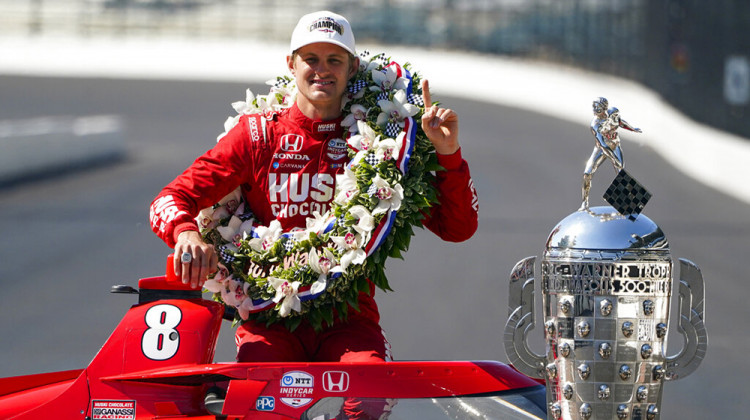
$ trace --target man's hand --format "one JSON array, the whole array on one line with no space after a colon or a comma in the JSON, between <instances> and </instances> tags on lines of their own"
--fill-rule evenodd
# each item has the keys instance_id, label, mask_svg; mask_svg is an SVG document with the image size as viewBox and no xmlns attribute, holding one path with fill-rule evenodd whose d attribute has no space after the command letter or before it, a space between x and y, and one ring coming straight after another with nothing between
<instances>
[{"instance_id":1,"label":"man's hand","mask_svg":"<svg viewBox=\"0 0 750 420\"><path fill-rule=\"evenodd\" d=\"M431 96L429 89L429 83L426 79L422 79L422 94L425 107L425 111L422 117L422 128L425 133L434 146L437 154L449 155L454 153L459 150L458 133L458 116L453 110L432 106Z\"/></svg>"},{"instance_id":2,"label":"man's hand","mask_svg":"<svg viewBox=\"0 0 750 420\"><path fill-rule=\"evenodd\" d=\"M213 246L206 244L198 231L185 231L179 234L177 242L174 249L174 271L178 278L181 278L183 284L190 284L193 288L202 287L208 276L217 271L218 257L214 250ZM186 253L190 255L189 262L182 262L182 255Z\"/></svg>"}]
</instances>

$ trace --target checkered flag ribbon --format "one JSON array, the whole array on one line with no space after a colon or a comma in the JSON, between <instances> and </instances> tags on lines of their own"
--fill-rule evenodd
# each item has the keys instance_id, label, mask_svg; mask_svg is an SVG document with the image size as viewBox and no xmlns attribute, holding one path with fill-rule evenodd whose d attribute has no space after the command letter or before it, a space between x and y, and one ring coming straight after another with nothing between
<instances>
[{"instance_id":1,"label":"checkered flag ribbon","mask_svg":"<svg viewBox=\"0 0 750 420\"><path fill-rule=\"evenodd\" d=\"M364 158L365 161L373 167L380 163L380 159L373 153L368 153Z\"/></svg>"},{"instance_id":2,"label":"checkered flag ribbon","mask_svg":"<svg viewBox=\"0 0 750 420\"><path fill-rule=\"evenodd\" d=\"M388 95L384 92L381 92L377 97L377 99L378 101L383 100L389 100L389 99Z\"/></svg>"},{"instance_id":3,"label":"checkered flag ribbon","mask_svg":"<svg viewBox=\"0 0 750 420\"><path fill-rule=\"evenodd\" d=\"M228 251L227 250L226 246L224 245L219 248L219 257L223 262L227 264L231 264L236 259L234 255Z\"/></svg>"},{"instance_id":4,"label":"checkered flag ribbon","mask_svg":"<svg viewBox=\"0 0 750 420\"><path fill-rule=\"evenodd\" d=\"M377 192L377 187L373 184L371 184L367 191L367 194L370 196L372 196L376 194Z\"/></svg>"},{"instance_id":5,"label":"checkered flag ribbon","mask_svg":"<svg viewBox=\"0 0 750 420\"><path fill-rule=\"evenodd\" d=\"M355 94L357 93L367 85L367 82L364 80L357 80L355 81L349 85L348 90L350 93Z\"/></svg>"},{"instance_id":6,"label":"checkered flag ribbon","mask_svg":"<svg viewBox=\"0 0 750 420\"><path fill-rule=\"evenodd\" d=\"M294 248L295 244L295 242L293 238L289 237L287 237L283 245L286 251L289 252Z\"/></svg>"},{"instance_id":7,"label":"checkered flag ribbon","mask_svg":"<svg viewBox=\"0 0 750 420\"><path fill-rule=\"evenodd\" d=\"M387 60L384 53L380 53L370 58L369 62L374 62L379 64L384 67L387 63L388 65Z\"/></svg>"},{"instance_id":8,"label":"checkered flag ribbon","mask_svg":"<svg viewBox=\"0 0 750 420\"><path fill-rule=\"evenodd\" d=\"M634 221L641 212L651 197L651 193L646 188L640 184L623 169L617 175L603 196L604 200L622 215L627 217Z\"/></svg>"},{"instance_id":9,"label":"checkered flag ribbon","mask_svg":"<svg viewBox=\"0 0 750 420\"><path fill-rule=\"evenodd\" d=\"M401 133L402 129L398 124L394 123L388 123L386 126L385 130L385 134L389 137L391 138L395 138Z\"/></svg>"},{"instance_id":10,"label":"checkered flag ribbon","mask_svg":"<svg viewBox=\"0 0 750 420\"><path fill-rule=\"evenodd\" d=\"M422 96L417 94L412 93L408 95L408 102L412 104L420 107L424 107L424 102Z\"/></svg>"},{"instance_id":11,"label":"checkered flag ribbon","mask_svg":"<svg viewBox=\"0 0 750 420\"><path fill-rule=\"evenodd\" d=\"M239 215L235 214L240 220L244 222L245 221L252 219L253 219L254 215L252 211L251 210L247 210L242 214Z\"/></svg>"},{"instance_id":12,"label":"checkered flag ribbon","mask_svg":"<svg viewBox=\"0 0 750 420\"><path fill-rule=\"evenodd\" d=\"M272 86L277 89L285 88L289 85L291 81L286 79L286 78L281 77L277 77L275 81Z\"/></svg>"}]
</instances>

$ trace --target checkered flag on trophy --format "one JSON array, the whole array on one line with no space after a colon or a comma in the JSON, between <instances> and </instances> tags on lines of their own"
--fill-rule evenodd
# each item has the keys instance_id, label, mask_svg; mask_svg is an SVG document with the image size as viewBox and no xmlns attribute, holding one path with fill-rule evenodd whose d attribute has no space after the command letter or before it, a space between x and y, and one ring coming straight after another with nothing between
<instances>
[{"instance_id":1,"label":"checkered flag on trophy","mask_svg":"<svg viewBox=\"0 0 750 420\"><path fill-rule=\"evenodd\" d=\"M634 221L641 212L651 197L651 193L642 185L633 178L623 169L621 169L609 187L604 194L603 198L608 203L620 214L627 217Z\"/></svg>"}]
</instances>

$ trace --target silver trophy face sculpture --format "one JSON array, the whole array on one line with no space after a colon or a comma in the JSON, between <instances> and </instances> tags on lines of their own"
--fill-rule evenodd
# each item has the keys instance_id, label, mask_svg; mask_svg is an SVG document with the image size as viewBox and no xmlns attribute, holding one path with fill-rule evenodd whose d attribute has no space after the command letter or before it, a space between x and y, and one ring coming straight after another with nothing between
<instances>
[{"instance_id":1,"label":"silver trophy face sculpture","mask_svg":"<svg viewBox=\"0 0 750 420\"><path fill-rule=\"evenodd\" d=\"M670 303L673 290L673 262L667 239L661 229L641 211L650 194L624 171L617 139L619 164L614 167L620 171L605 195L605 200L613 206L588 207L588 190L584 176L584 205L558 223L549 235L541 262L541 282L546 353L540 356L529 349L526 337L535 326L534 299L536 257L528 257L517 263L510 275L509 317L505 328L504 345L511 363L525 375L545 379L547 387L548 419L622 419L645 420L659 419L663 382L684 378L694 371L706 355L707 336L704 324L704 287L702 275L696 265L685 259L679 259L679 331L685 338L685 347L675 356L666 356ZM593 170L585 169L590 176L604 158L598 159L596 148L589 163L594 162Z\"/></svg>"}]
</instances>

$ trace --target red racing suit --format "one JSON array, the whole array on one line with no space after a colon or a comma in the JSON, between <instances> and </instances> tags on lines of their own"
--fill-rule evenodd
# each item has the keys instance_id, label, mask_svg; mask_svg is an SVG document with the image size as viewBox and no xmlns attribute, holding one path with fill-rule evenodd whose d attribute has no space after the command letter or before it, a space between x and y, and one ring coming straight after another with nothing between
<instances>
[{"instance_id":1,"label":"red racing suit","mask_svg":"<svg viewBox=\"0 0 750 420\"><path fill-rule=\"evenodd\" d=\"M342 172L348 156L340 118L330 121L316 121L308 118L295 105L279 112L244 116L213 148L200 157L184 172L162 190L151 205L150 219L153 231L170 246L174 247L179 233L189 230L199 231L194 219L201 210L216 203L239 186L257 221L266 226L274 219L279 220L284 231L306 226L306 219L316 211L323 214L328 210L334 197L336 174ZM444 240L458 242L471 238L477 227L477 198L467 163L462 159L460 150L452 155L438 155L438 161L446 170L437 173L437 187L441 204L433 208L423 224ZM379 324L379 315L373 296L375 287L371 285L370 294L361 293L359 299L360 312L350 311L355 316Z\"/></svg>"}]
</instances>

